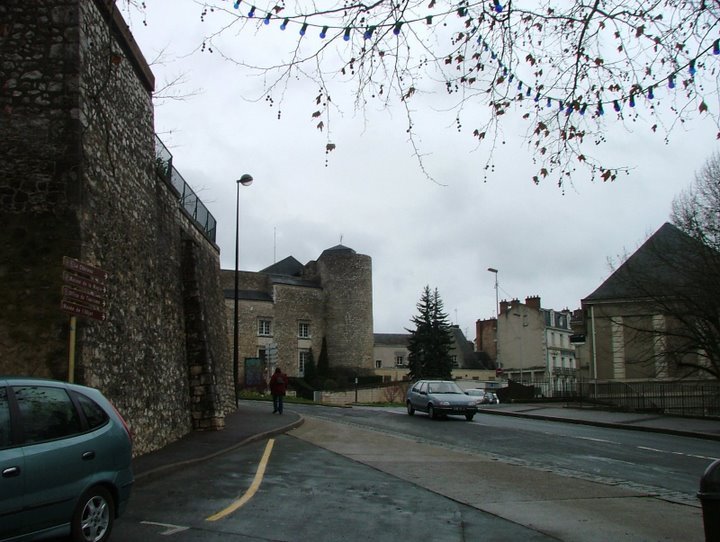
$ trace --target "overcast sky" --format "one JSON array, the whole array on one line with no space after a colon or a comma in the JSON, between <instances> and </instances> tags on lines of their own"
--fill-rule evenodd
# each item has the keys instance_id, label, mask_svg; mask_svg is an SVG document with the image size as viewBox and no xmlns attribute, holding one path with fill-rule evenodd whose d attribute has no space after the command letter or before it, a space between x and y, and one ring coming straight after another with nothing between
<instances>
[{"instance_id":1,"label":"overcast sky","mask_svg":"<svg viewBox=\"0 0 720 542\"><path fill-rule=\"evenodd\" d=\"M536 171L519 122L505 125L506 144L495 151L496 173L483 180L487 148L476 149L471 135L455 130L453 116L433 108L431 94L417 113L426 167L437 182L429 181L419 168L407 139L405 118L400 110L375 110L363 115L353 113L351 88L332 99L343 110L333 116L331 141L338 147L326 156L327 133L316 130L309 103L317 89L302 80L289 87L282 104L253 100L262 94L262 81L216 54L198 51L203 35L214 27L200 21L201 7L189 0L155 0L146 11L147 25L124 14L156 77L156 88L181 75L184 82L174 91L195 94L183 100L164 100L155 110L156 131L173 153L175 166L217 219L221 264L226 270L234 267L236 179L249 172L256 181L240 193L240 269L256 272L290 255L304 263L318 258L323 250L341 243L373 259L374 332L397 333L408 328L424 286L437 287L451 321L459 325L470 341L475 338L475 321L495 316L494 276L487 268L498 268L500 300L540 295L543 308L574 309L612 272L608 260L633 251L669 218L672 199L693 180L695 173L717 149L714 124L700 121L673 134L669 145L643 125L635 133L610 120L608 141L601 153L615 164L633 166L633 172L611 183L592 182L582 173L562 191L550 180L536 187L531 180ZM260 33L227 31L226 46L238 58L259 50L271 56L276 48L292 49L296 38L270 27ZM163 63L153 61L164 50Z\"/></svg>"}]
</instances>

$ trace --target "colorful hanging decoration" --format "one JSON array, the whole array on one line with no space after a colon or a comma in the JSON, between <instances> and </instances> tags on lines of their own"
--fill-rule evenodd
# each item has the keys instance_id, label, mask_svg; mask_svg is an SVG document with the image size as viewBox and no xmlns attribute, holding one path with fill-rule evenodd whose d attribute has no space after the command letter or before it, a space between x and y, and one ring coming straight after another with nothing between
<instances>
[{"instance_id":1,"label":"colorful hanging decoration","mask_svg":"<svg viewBox=\"0 0 720 542\"><path fill-rule=\"evenodd\" d=\"M346 42L350 42L353 30L361 31L364 41L372 40L378 28L392 28L392 35L399 36L404 25L423 21L428 25L432 25L435 16L449 15L454 12L461 18L471 17L469 13L469 5L477 5L477 3L468 4L468 0L463 0L453 10L433 15L429 14L417 19L395 21L379 25L368 25L363 28L351 26L338 28L327 24L321 26L312 24L305 20L301 23L290 17L284 17L279 27L282 32L292 23L300 24L299 35L304 38L310 26L320 28L319 37L325 40L330 29L342 30L342 39ZM720 55L720 39L716 39L711 46L699 52L697 57L688 60L687 65L679 67L663 79L656 81L645 89L645 94L648 100L655 100L655 86L666 80L668 89L677 89L677 77L681 70L686 69L691 78L697 74L697 59L711 50L713 55ZM532 85L522 81L499 60L499 56L482 37L478 36L476 43L490 56L490 60L497 62L502 69L503 77L510 83L517 79L517 90L520 94L524 89L526 98L532 96ZM636 84L631 91L621 97L597 102L596 115L604 116L604 105L612 104L614 110L619 113L626 101L630 108L636 108L636 94L642 96L644 91ZM576 109L582 116L586 113L588 104L576 102L565 105L562 99L545 96L546 108L551 108L554 101L558 103L559 109L569 115ZM282 19L274 15L272 10L268 10L262 20L264 25L269 25L273 19ZM492 0L492 10L498 14L503 13L504 7L500 0ZM255 5L251 5L245 18L254 19L257 10ZM534 102L539 104L542 98L541 91L537 90L534 97ZM238 11L243 0L234 0L233 8ZM470 32L470 36L479 30L475 26ZM479 69L484 69L482 63L478 63Z\"/></svg>"}]
</instances>

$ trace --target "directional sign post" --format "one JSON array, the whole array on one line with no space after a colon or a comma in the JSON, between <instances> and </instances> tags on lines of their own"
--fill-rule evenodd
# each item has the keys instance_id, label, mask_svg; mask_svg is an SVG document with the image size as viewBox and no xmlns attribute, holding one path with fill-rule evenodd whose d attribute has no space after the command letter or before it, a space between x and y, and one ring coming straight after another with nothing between
<instances>
[{"instance_id":1,"label":"directional sign post","mask_svg":"<svg viewBox=\"0 0 720 542\"><path fill-rule=\"evenodd\" d=\"M63 281L61 310L75 316L81 316L90 318L100 321L105 321L106 317L105 308L106 281L108 273L99 268L65 256L63 260Z\"/></svg>"},{"instance_id":2,"label":"directional sign post","mask_svg":"<svg viewBox=\"0 0 720 542\"><path fill-rule=\"evenodd\" d=\"M106 283L108 276L107 272L97 267L66 256L63 256L63 278L62 297L60 305L61 310L70 315L69 359L68 376L69 383L74 381L76 331L78 316L89 318L102 322L107 318L105 309L106 305L105 295L107 290Z\"/></svg>"}]
</instances>

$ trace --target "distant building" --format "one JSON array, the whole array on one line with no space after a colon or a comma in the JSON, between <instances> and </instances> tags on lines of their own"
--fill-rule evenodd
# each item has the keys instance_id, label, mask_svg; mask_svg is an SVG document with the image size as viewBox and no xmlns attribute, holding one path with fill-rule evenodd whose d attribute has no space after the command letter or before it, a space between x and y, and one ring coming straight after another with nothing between
<instances>
[{"instance_id":1,"label":"distant building","mask_svg":"<svg viewBox=\"0 0 720 542\"><path fill-rule=\"evenodd\" d=\"M410 333L397 334L383 333L374 334L375 343L374 348L375 372L393 380L400 380L408 378L408 344ZM453 363L453 378L476 378L480 376L485 380L495 376L495 365L486 355L475 351L472 342L467 340L464 334L457 325L452 325L450 331L453 343L450 353ZM482 370L482 374L476 372Z\"/></svg>"},{"instance_id":2,"label":"distant building","mask_svg":"<svg viewBox=\"0 0 720 542\"><path fill-rule=\"evenodd\" d=\"M589 378L605 380L666 379L670 380L703 375L697 373L696 366L703 363L701 348L693 342L693 334L684 326L699 326L708 319L695 320L695 316L707 309L715 319L717 308L712 297L717 290L716 272L709 263L716 260L716 256L702 258L703 248L692 238L670 223L665 223L595 290L582 301L585 367Z\"/></svg>"},{"instance_id":3,"label":"distant building","mask_svg":"<svg viewBox=\"0 0 720 542\"><path fill-rule=\"evenodd\" d=\"M502 370L504 377L521 382L529 382L541 379L548 381L551 390L563 389L576 380L577 374L574 347L572 343L571 312L567 309L559 311L542 308L540 296L526 297L524 304L517 299L500 303L498 320L490 319L476 322L477 344L485 346L487 355L493 353ZM494 336L497 329L497 343Z\"/></svg>"},{"instance_id":4,"label":"distant building","mask_svg":"<svg viewBox=\"0 0 720 542\"><path fill-rule=\"evenodd\" d=\"M325 340L329 367L360 368L369 370L374 367L373 359L372 265L370 256L358 254L351 248L339 245L324 251L317 260L304 265L294 258L289 257L258 272L239 271L238 305L239 347L239 384L246 386L258 386L267 381L268 371L279 365L290 376L303 376L310 356L317 365ZM234 270L222 270L222 280L232 345L234 305Z\"/></svg>"}]
</instances>

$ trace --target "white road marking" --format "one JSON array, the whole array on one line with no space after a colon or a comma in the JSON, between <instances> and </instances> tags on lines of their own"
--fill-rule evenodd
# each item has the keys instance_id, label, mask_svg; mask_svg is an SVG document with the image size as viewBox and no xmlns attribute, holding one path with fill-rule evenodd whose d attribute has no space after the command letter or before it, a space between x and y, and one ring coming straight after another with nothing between
<instances>
[{"instance_id":1,"label":"white road marking","mask_svg":"<svg viewBox=\"0 0 720 542\"><path fill-rule=\"evenodd\" d=\"M641 446L637 446L638 449L665 454L677 455L681 456L713 461L717 460L719 458L680 452L674 451L670 451L647 447Z\"/></svg>"},{"instance_id":2,"label":"white road marking","mask_svg":"<svg viewBox=\"0 0 720 542\"><path fill-rule=\"evenodd\" d=\"M619 445L620 443L613 441L605 439L596 438L588 437L573 437L580 440L586 440L596 442L606 443Z\"/></svg>"},{"instance_id":3,"label":"white road marking","mask_svg":"<svg viewBox=\"0 0 720 542\"><path fill-rule=\"evenodd\" d=\"M156 522L146 521L141 521L141 524L152 525L167 528L167 530L160 533L162 535L169 536L181 532L189 530L189 527L175 525Z\"/></svg>"}]
</instances>

